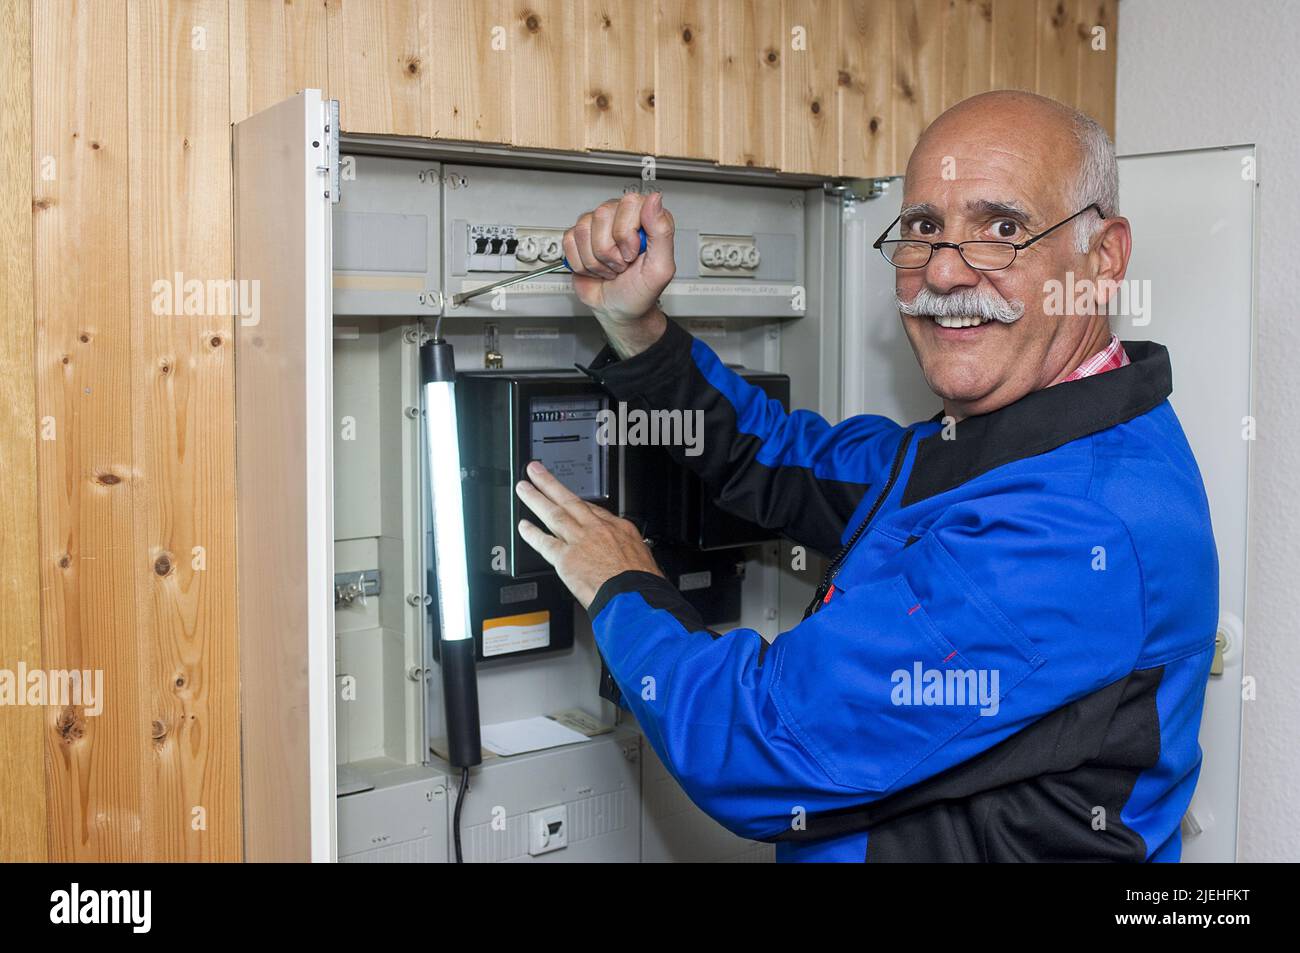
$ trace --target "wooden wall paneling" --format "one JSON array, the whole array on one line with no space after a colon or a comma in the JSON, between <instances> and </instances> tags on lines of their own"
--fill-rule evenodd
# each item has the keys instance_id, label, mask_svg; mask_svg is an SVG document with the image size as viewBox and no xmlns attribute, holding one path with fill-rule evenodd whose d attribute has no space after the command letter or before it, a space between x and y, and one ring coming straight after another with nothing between
<instances>
[{"instance_id":1,"label":"wooden wall paneling","mask_svg":"<svg viewBox=\"0 0 1300 953\"><path fill-rule=\"evenodd\" d=\"M783 84L789 46L783 15L783 4L770 0L721 0L718 6L720 116L719 121L719 160L723 165L780 168L785 117Z\"/></svg>"},{"instance_id":2,"label":"wooden wall paneling","mask_svg":"<svg viewBox=\"0 0 1300 953\"><path fill-rule=\"evenodd\" d=\"M840 140L837 175L860 177L883 176L894 172L893 152L894 98L892 92L893 62L893 23L894 5L873 0L839 0L840 67L837 79L840 120Z\"/></svg>"},{"instance_id":3,"label":"wooden wall paneling","mask_svg":"<svg viewBox=\"0 0 1300 953\"><path fill-rule=\"evenodd\" d=\"M1077 100L1080 63L1078 0L1041 0L1038 11L1038 43L1036 92L1072 106Z\"/></svg>"},{"instance_id":4,"label":"wooden wall paneling","mask_svg":"<svg viewBox=\"0 0 1300 953\"><path fill-rule=\"evenodd\" d=\"M583 127L586 149L621 151L647 155L654 151L654 8L642 0L584 0L581 28L585 65Z\"/></svg>"},{"instance_id":5,"label":"wooden wall paneling","mask_svg":"<svg viewBox=\"0 0 1300 953\"><path fill-rule=\"evenodd\" d=\"M993 77L992 59L993 49L993 0L949 0L945 21L945 55L943 75L943 105L944 109L968 97L992 89Z\"/></svg>"},{"instance_id":6,"label":"wooden wall paneling","mask_svg":"<svg viewBox=\"0 0 1300 953\"><path fill-rule=\"evenodd\" d=\"M655 138L655 154L665 156L718 160L718 123L720 106L718 13L717 0L656 0Z\"/></svg>"},{"instance_id":7,"label":"wooden wall paneling","mask_svg":"<svg viewBox=\"0 0 1300 953\"><path fill-rule=\"evenodd\" d=\"M238 860L242 853L240 777L234 480L233 295L221 293L233 274L232 257L228 11L227 0L137 0L128 5L127 56L130 118L130 283L135 532L129 552L136 593L135 631L119 631L116 638L139 644L142 689L135 726L149 743L142 832L147 857L154 860ZM177 286L183 290L183 314L175 310Z\"/></svg>"},{"instance_id":8,"label":"wooden wall paneling","mask_svg":"<svg viewBox=\"0 0 1300 953\"><path fill-rule=\"evenodd\" d=\"M1037 0L993 0L993 88L1036 91L1038 79L1038 53L1039 39Z\"/></svg>"},{"instance_id":9,"label":"wooden wall paneling","mask_svg":"<svg viewBox=\"0 0 1300 953\"><path fill-rule=\"evenodd\" d=\"M791 172L834 174L839 164L839 117L838 100L840 43L837 0L783 0L786 45L784 75L782 169Z\"/></svg>"},{"instance_id":10,"label":"wooden wall paneling","mask_svg":"<svg viewBox=\"0 0 1300 953\"><path fill-rule=\"evenodd\" d=\"M1076 34L1078 38L1078 78L1073 104L1100 123L1113 137L1115 132L1115 118L1117 51L1117 23L1116 0L1079 0ZM1097 26L1104 29L1104 49L1094 49L1094 30Z\"/></svg>"},{"instance_id":11,"label":"wooden wall paneling","mask_svg":"<svg viewBox=\"0 0 1300 953\"><path fill-rule=\"evenodd\" d=\"M943 109L944 15L948 0L895 0L896 6L893 28L893 47L895 112L893 154L895 173L904 173L908 158L921 132Z\"/></svg>"},{"instance_id":12,"label":"wooden wall paneling","mask_svg":"<svg viewBox=\"0 0 1300 953\"><path fill-rule=\"evenodd\" d=\"M140 701L140 669L146 654L137 638L133 554L133 499L137 483L133 460L128 238L128 130L125 2L77 3L72 0L37 0L33 6L32 47L33 84L32 205L36 337L37 417L43 429L37 452L40 517L41 630L45 668L100 671L103 693L99 706L52 707L45 713L50 859L62 861L146 860L143 829L149 732Z\"/></svg>"},{"instance_id":13,"label":"wooden wall paneling","mask_svg":"<svg viewBox=\"0 0 1300 953\"><path fill-rule=\"evenodd\" d=\"M326 89L328 85L326 10L323 0L230 0L229 34L230 54L230 122L236 122L306 88Z\"/></svg>"},{"instance_id":14,"label":"wooden wall paneling","mask_svg":"<svg viewBox=\"0 0 1300 953\"><path fill-rule=\"evenodd\" d=\"M25 1L0 4L0 220L7 224L0 232L0 470L6 481L5 501L0 510L0 641L0 667L16 677L21 665L29 671L42 668L40 616L39 531L37 488L37 441L32 226L32 103L31 4ZM37 706L8 704L0 708L0 862L47 860L44 743L45 710Z\"/></svg>"},{"instance_id":15,"label":"wooden wall paneling","mask_svg":"<svg viewBox=\"0 0 1300 953\"><path fill-rule=\"evenodd\" d=\"M509 39L510 83L512 94L512 144L527 147L581 149L584 143L582 65L579 61L583 48L579 32L580 5L569 0L514 0L511 7L511 26Z\"/></svg>"},{"instance_id":16,"label":"wooden wall paneling","mask_svg":"<svg viewBox=\"0 0 1300 953\"><path fill-rule=\"evenodd\" d=\"M511 27L512 5L508 0L431 0L424 60L429 64L429 134L432 138L507 143L511 140L512 106L511 59Z\"/></svg>"},{"instance_id":17,"label":"wooden wall paneling","mask_svg":"<svg viewBox=\"0 0 1300 953\"><path fill-rule=\"evenodd\" d=\"M433 7L430 0L327 0L327 15L329 95L341 101L341 124L344 131L361 133L421 136L430 135L429 108L433 77L443 72L433 66L440 51L431 49Z\"/></svg>"}]
</instances>

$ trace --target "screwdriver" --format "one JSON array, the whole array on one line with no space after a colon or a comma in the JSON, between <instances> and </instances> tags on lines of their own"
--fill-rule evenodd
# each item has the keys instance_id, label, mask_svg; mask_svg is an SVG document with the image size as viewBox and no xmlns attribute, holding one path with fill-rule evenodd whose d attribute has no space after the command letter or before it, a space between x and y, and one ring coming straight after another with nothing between
<instances>
[{"instance_id":1,"label":"screwdriver","mask_svg":"<svg viewBox=\"0 0 1300 953\"><path fill-rule=\"evenodd\" d=\"M514 275L471 291L454 294L451 298L452 306L456 307L473 298L531 279L565 270L572 271L566 257L560 261L545 267L531 271ZM640 247L637 254L644 253L647 247L647 236L645 231L642 227L638 231Z\"/></svg>"}]
</instances>

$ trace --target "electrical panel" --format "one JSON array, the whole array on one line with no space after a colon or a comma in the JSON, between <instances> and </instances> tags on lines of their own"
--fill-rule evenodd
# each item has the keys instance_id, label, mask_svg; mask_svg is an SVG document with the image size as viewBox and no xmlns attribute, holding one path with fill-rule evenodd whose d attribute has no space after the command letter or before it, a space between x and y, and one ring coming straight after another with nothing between
<instances>
[{"instance_id":1,"label":"electrical panel","mask_svg":"<svg viewBox=\"0 0 1300 953\"><path fill-rule=\"evenodd\" d=\"M677 225L674 243L676 275L662 296L665 309L676 316L737 316L791 319L806 315L810 306L804 285L804 192L794 189L672 180L645 181L627 176L448 165L445 173L444 243L447 250L445 282L447 295L479 288L509 274L544 267L565 257L559 240L580 214L629 191L661 191ZM450 315L576 316L588 314L572 292L572 277L562 271L474 299L446 312Z\"/></svg>"},{"instance_id":2,"label":"electrical panel","mask_svg":"<svg viewBox=\"0 0 1300 953\"><path fill-rule=\"evenodd\" d=\"M441 303L442 233L440 228L442 193L439 165L402 159L362 155L341 156L342 197L333 212L333 302L335 315L415 315L436 313Z\"/></svg>"},{"instance_id":3,"label":"electrical panel","mask_svg":"<svg viewBox=\"0 0 1300 953\"><path fill-rule=\"evenodd\" d=\"M576 494L643 527L661 568L710 625L741 625L773 634L784 597L775 535L716 508L702 484L657 447L628 446L597 435L603 413L617 413L609 394L572 364L588 365L605 340L572 291L572 277L562 271L452 308L450 294L555 263L565 255L560 239L579 214L626 192L661 190L676 220L675 277L661 299L666 312L709 343L723 360L754 383L788 406L791 380L780 373L785 326L816 326L827 285L819 269L808 278L807 243L821 240L804 202L821 206L821 191L779 185L644 179L599 168L561 171L356 155L343 157L343 199L334 214L334 451L338 765L340 856L349 861L449 859L454 792L446 789L446 767L430 748L446 735L437 657L438 629L430 533L413 514L428 507L418 373L418 348L433 330L455 346L461 459L481 720L486 725L578 708L614 730L582 744L487 760L474 771L462 825L467 861L663 860L684 849L674 833L671 850L643 840L639 733L598 695L601 663L584 614L549 565L518 536L517 523L530 515L513 489L529 460L540 459ZM710 820L685 800L666 823L696 831L694 859L745 851Z\"/></svg>"}]
</instances>

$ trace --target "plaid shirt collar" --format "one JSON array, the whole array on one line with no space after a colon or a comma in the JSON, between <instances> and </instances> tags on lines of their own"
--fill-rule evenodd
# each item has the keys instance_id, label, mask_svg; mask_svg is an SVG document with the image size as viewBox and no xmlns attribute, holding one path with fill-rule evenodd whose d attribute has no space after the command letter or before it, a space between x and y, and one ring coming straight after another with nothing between
<instances>
[{"instance_id":1,"label":"plaid shirt collar","mask_svg":"<svg viewBox=\"0 0 1300 953\"><path fill-rule=\"evenodd\" d=\"M1061 382L1073 381L1092 376L1128 365L1130 361L1120 341L1113 333L1107 346L1090 357L1077 367L1071 374L1064 378Z\"/></svg>"}]
</instances>

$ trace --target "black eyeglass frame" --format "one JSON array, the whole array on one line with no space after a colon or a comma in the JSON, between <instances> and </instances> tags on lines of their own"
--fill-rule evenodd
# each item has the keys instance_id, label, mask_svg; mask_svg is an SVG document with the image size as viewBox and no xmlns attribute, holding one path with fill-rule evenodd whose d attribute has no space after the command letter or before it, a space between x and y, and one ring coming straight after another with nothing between
<instances>
[{"instance_id":1,"label":"black eyeglass frame","mask_svg":"<svg viewBox=\"0 0 1300 953\"><path fill-rule=\"evenodd\" d=\"M914 270L926 267L933 256L935 250L943 248L954 248L966 265L975 270L990 272L1004 270L1014 264L1019 252L1039 241L1086 212L1095 209L1100 219L1105 220L1106 216L1097 203L1092 203L1042 232L1021 243L992 240L971 240L959 243L945 242L930 242L923 239L894 239L891 243L899 243L924 244L930 246L930 254L921 265L901 266L890 260L884 249L887 235L900 221L902 216L901 212L873 244L873 248L879 250L887 262L893 267L905 270ZM1007 264L998 268L979 268L969 262L962 250L962 246L975 244L984 245L1006 245L1013 249L1012 259Z\"/></svg>"}]
</instances>

